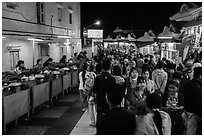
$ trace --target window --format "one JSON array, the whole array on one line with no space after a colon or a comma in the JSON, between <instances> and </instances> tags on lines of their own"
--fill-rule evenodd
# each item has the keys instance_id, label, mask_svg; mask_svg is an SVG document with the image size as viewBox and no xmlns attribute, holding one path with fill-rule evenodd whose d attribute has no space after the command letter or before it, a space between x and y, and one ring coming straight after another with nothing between
<instances>
[{"instance_id":1,"label":"window","mask_svg":"<svg viewBox=\"0 0 204 137\"><path fill-rule=\"evenodd\" d=\"M37 11L37 22L40 24L44 24L45 22L44 17L45 19L44 15L45 11L44 13L44 3L42 2L38 2L36 3Z\"/></svg>"},{"instance_id":2,"label":"window","mask_svg":"<svg viewBox=\"0 0 204 137\"><path fill-rule=\"evenodd\" d=\"M61 3L57 2L57 7L58 7L57 11L58 15L58 21L62 21L62 10L63 8Z\"/></svg>"},{"instance_id":3,"label":"window","mask_svg":"<svg viewBox=\"0 0 204 137\"><path fill-rule=\"evenodd\" d=\"M49 56L49 45L46 43L39 43L40 47L41 55L41 57L48 56Z\"/></svg>"},{"instance_id":4,"label":"window","mask_svg":"<svg viewBox=\"0 0 204 137\"><path fill-rule=\"evenodd\" d=\"M62 21L62 8L59 8L58 6L58 21Z\"/></svg>"},{"instance_id":5,"label":"window","mask_svg":"<svg viewBox=\"0 0 204 137\"><path fill-rule=\"evenodd\" d=\"M72 24L72 13L69 13L69 24Z\"/></svg>"},{"instance_id":6,"label":"window","mask_svg":"<svg viewBox=\"0 0 204 137\"><path fill-rule=\"evenodd\" d=\"M17 9L15 8L19 6L19 3L17 2L6 2L6 5L8 8Z\"/></svg>"},{"instance_id":7,"label":"window","mask_svg":"<svg viewBox=\"0 0 204 137\"><path fill-rule=\"evenodd\" d=\"M69 10L69 24L72 24L74 22L72 21L73 15L73 10L70 6L68 10Z\"/></svg>"},{"instance_id":8,"label":"window","mask_svg":"<svg viewBox=\"0 0 204 137\"><path fill-rule=\"evenodd\" d=\"M14 51L10 51L10 64L11 62L10 67L11 70L16 68L14 67L16 66L19 59L19 51L17 50L12 50Z\"/></svg>"}]
</instances>

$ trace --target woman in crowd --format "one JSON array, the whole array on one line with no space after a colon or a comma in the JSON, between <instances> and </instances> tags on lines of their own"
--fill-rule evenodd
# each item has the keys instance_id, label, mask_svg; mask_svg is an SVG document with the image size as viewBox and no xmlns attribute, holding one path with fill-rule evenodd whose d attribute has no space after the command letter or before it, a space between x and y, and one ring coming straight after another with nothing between
<instances>
[{"instance_id":1,"label":"woman in crowd","mask_svg":"<svg viewBox=\"0 0 204 137\"><path fill-rule=\"evenodd\" d=\"M137 84L136 89L135 87L132 91L132 96L131 94L132 100L132 104L131 108L135 113L137 115L145 115L146 113L145 105L145 101L146 97L144 93L146 86L145 80L144 77L140 76L139 76L137 80Z\"/></svg>"},{"instance_id":2,"label":"woman in crowd","mask_svg":"<svg viewBox=\"0 0 204 137\"><path fill-rule=\"evenodd\" d=\"M79 74L79 93L81 101L82 105L81 103L82 109L82 111L85 111L87 107L87 102L88 104L87 99L87 95L84 93L86 92L84 88L84 84L87 77L88 71L88 64L86 63L85 62L82 66L82 70Z\"/></svg>"},{"instance_id":3,"label":"woman in crowd","mask_svg":"<svg viewBox=\"0 0 204 137\"><path fill-rule=\"evenodd\" d=\"M172 121L172 134L175 135L183 134L185 129L184 125L184 121L183 121L181 116L183 112L184 107L183 106L183 95L180 94L179 90L179 86L180 84L178 80L170 80L168 86L167 85L168 91L163 94L162 97L162 109L167 112L170 116Z\"/></svg>"},{"instance_id":4,"label":"woman in crowd","mask_svg":"<svg viewBox=\"0 0 204 137\"><path fill-rule=\"evenodd\" d=\"M42 59L37 59L36 65L34 67L34 71L35 73L39 73L42 69L43 65L42 67Z\"/></svg>"},{"instance_id":5,"label":"woman in crowd","mask_svg":"<svg viewBox=\"0 0 204 137\"><path fill-rule=\"evenodd\" d=\"M66 62L66 57L67 59L66 55L63 55L59 62L63 64L67 63Z\"/></svg>"},{"instance_id":6,"label":"woman in crowd","mask_svg":"<svg viewBox=\"0 0 204 137\"><path fill-rule=\"evenodd\" d=\"M161 105L162 101L161 97L157 94L156 93L152 93L152 94L147 95L146 101L146 105L148 113L147 115L143 117L141 121L137 121L137 129L135 130L135 134L140 135L170 135L171 133L171 119L169 115L165 112L160 110Z\"/></svg>"},{"instance_id":7,"label":"woman in crowd","mask_svg":"<svg viewBox=\"0 0 204 137\"><path fill-rule=\"evenodd\" d=\"M137 83L138 73L136 68L134 67L132 68L131 69L129 74L129 78L128 76L125 81L126 89L127 93L126 91L125 107L130 108L130 107L132 104L132 93L134 88L135 90Z\"/></svg>"},{"instance_id":8,"label":"woman in crowd","mask_svg":"<svg viewBox=\"0 0 204 137\"><path fill-rule=\"evenodd\" d=\"M142 73L145 80L146 86L146 91L145 89L146 93L144 94L148 95L147 94L155 92L154 91L154 81L150 80L149 76L150 78L150 71L147 69L143 69Z\"/></svg>"},{"instance_id":9,"label":"woman in crowd","mask_svg":"<svg viewBox=\"0 0 204 137\"><path fill-rule=\"evenodd\" d=\"M27 69L24 67L24 61L20 60L19 60L14 71L18 74L20 74L25 70Z\"/></svg>"},{"instance_id":10,"label":"woman in crowd","mask_svg":"<svg viewBox=\"0 0 204 137\"><path fill-rule=\"evenodd\" d=\"M95 127L96 123L95 114L96 116L95 110L96 112L95 103L95 99L94 95L92 91L94 83L96 76L95 72L94 71L94 64L93 66L92 64L88 66L88 71L85 75L85 79L86 77L84 84L84 88L85 92L84 92L86 97L87 97L88 102L88 106L90 119L90 125Z\"/></svg>"},{"instance_id":11,"label":"woman in crowd","mask_svg":"<svg viewBox=\"0 0 204 137\"><path fill-rule=\"evenodd\" d=\"M127 76L127 70L128 64L129 62L127 58L125 59L124 59L122 67L122 76L125 77Z\"/></svg>"},{"instance_id":12,"label":"woman in crowd","mask_svg":"<svg viewBox=\"0 0 204 137\"><path fill-rule=\"evenodd\" d=\"M180 84L178 80L174 79L174 80L169 81L168 87L168 91L163 94L162 97L163 103L162 101L162 106L166 108L168 111L168 108L171 112L172 109L183 109L183 95L180 94L179 90L179 86Z\"/></svg>"},{"instance_id":13,"label":"woman in crowd","mask_svg":"<svg viewBox=\"0 0 204 137\"><path fill-rule=\"evenodd\" d=\"M114 66L113 69L113 74L112 74L116 81L116 85L117 84L114 88L114 90L118 90L117 91L122 93L125 94L125 81L121 74L121 68L118 66ZM121 103L121 106L124 106L124 98Z\"/></svg>"}]
</instances>

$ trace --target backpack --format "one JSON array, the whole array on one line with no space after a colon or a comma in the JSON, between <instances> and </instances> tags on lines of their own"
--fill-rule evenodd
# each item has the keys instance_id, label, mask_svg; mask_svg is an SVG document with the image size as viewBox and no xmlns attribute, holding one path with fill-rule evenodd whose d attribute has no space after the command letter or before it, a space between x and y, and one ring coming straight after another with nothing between
<instances>
[{"instance_id":1,"label":"backpack","mask_svg":"<svg viewBox=\"0 0 204 137\"><path fill-rule=\"evenodd\" d=\"M88 95L91 91L93 87L94 83L94 82L96 75L94 72L89 72L87 75L87 77L84 83L85 94Z\"/></svg>"}]
</instances>

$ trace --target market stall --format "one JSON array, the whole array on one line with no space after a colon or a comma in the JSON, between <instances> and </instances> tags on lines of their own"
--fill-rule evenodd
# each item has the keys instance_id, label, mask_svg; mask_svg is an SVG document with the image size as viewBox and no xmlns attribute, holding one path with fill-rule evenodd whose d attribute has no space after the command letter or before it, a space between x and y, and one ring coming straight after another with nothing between
<instances>
[{"instance_id":1,"label":"market stall","mask_svg":"<svg viewBox=\"0 0 204 137\"><path fill-rule=\"evenodd\" d=\"M71 73L70 72L68 73L67 74L63 76L63 91L68 91L68 88L71 88Z\"/></svg>"},{"instance_id":2,"label":"market stall","mask_svg":"<svg viewBox=\"0 0 204 137\"><path fill-rule=\"evenodd\" d=\"M29 118L30 104L30 89L26 89L28 90L25 90L6 96L2 98L3 102L3 110L2 108L3 122L4 132L6 132L6 125L14 120L16 120L16 124L17 123L17 119L23 115L27 113Z\"/></svg>"},{"instance_id":3,"label":"market stall","mask_svg":"<svg viewBox=\"0 0 204 137\"><path fill-rule=\"evenodd\" d=\"M144 54L142 55L152 54L150 55L154 54L154 50L152 49L154 49L154 45L151 44L153 44L155 40L154 40L156 37L152 31L150 30L149 32L145 32L144 34L145 35L137 39L137 42L138 52Z\"/></svg>"},{"instance_id":4,"label":"market stall","mask_svg":"<svg viewBox=\"0 0 204 137\"><path fill-rule=\"evenodd\" d=\"M56 97L57 99L57 95L63 91L62 88L63 88L62 85L63 87L62 83L63 85L62 80L62 76L58 74L56 75L58 75L55 80L54 78L51 82L51 103L53 100L52 101L53 97Z\"/></svg>"},{"instance_id":5,"label":"market stall","mask_svg":"<svg viewBox=\"0 0 204 137\"><path fill-rule=\"evenodd\" d=\"M180 43L178 39L180 35L180 34L172 32L172 31L169 30L171 29L165 26L162 33L160 33L158 37L158 41L162 44L160 44L161 55L160 55L162 59L164 57L169 60L174 60L178 59L179 55L179 50L178 52L177 48L180 44Z\"/></svg>"},{"instance_id":6,"label":"market stall","mask_svg":"<svg viewBox=\"0 0 204 137\"><path fill-rule=\"evenodd\" d=\"M78 86L79 82L79 73L77 68L76 67L73 71L72 69L71 76L71 88L74 88Z\"/></svg>"},{"instance_id":7,"label":"market stall","mask_svg":"<svg viewBox=\"0 0 204 137\"><path fill-rule=\"evenodd\" d=\"M3 72L2 75L2 97L3 103L2 107L3 113L2 112L3 117L3 121L4 131L6 131L6 124L7 124L15 120L17 123L17 119L23 115L27 113L29 115L31 110L33 113L35 108L47 102L52 102L53 98L53 97L57 97L58 94L63 93L65 93L63 91L71 87L75 88L78 84L78 70L75 64L66 64L67 68L56 68L55 71L48 70L44 70L40 71L40 74L34 74L32 70L28 71L25 73L17 74L14 72Z\"/></svg>"},{"instance_id":8,"label":"market stall","mask_svg":"<svg viewBox=\"0 0 204 137\"><path fill-rule=\"evenodd\" d=\"M40 84L33 87L32 90L32 97L31 99L32 105L31 109L32 107L32 112L34 111L34 107L35 108L46 102L48 102L50 98L50 82L46 82L41 84Z\"/></svg>"}]
</instances>

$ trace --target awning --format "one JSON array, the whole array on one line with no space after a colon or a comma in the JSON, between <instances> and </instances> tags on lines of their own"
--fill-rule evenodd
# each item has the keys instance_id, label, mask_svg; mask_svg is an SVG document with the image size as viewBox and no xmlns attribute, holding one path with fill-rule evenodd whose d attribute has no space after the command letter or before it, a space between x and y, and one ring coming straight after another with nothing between
<instances>
[{"instance_id":1,"label":"awning","mask_svg":"<svg viewBox=\"0 0 204 137\"><path fill-rule=\"evenodd\" d=\"M149 35L146 31L144 35L144 36L137 39L137 41L142 42L154 42L155 37L149 36Z\"/></svg>"},{"instance_id":2,"label":"awning","mask_svg":"<svg viewBox=\"0 0 204 137\"><path fill-rule=\"evenodd\" d=\"M126 39L130 42L135 42L137 40L135 38L131 37L131 35L129 33Z\"/></svg>"},{"instance_id":3,"label":"awning","mask_svg":"<svg viewBox=\"0 0 204 137\"><path fill-rule=\"evenodd\" d=\"M122 33L124 31L118 27L116 27L116 29L112 32L117 33Z\"/></svg>"},{"instance_id":4,"label":"awning","mask_svg":"<svg viewBox=\"0 0 204 137\"><path fill-rule=\"evenodd\" d=\"M109 34L108 37L105 39L102 40L105 42L113 42L113 38L109 37L111 36Z\"/></svg>"},{"instance_id":5,"label":"awning","mask_svg":"<svg viewBox=\"0 0 204 137\"><path fill-rule=\"evenodd\" d=\"M120 42L121 40L118 35L117 35L115 39L112 41L116 42Z\"/></svg>"},{"instance_id":6,"label":"awning","mask_svg":"<svg viewBox=\"0 0 204 137\"><path fill-rule=\"evenodd\" d=\"M164 26L163 32L159 34L158 39L163 39L161 40L168 39L168 40L171 39L178 38L180 35L180 33L175 33L169 30L171 29L166 26Z\"/></svg>"},{"instance_id":7,"label":"awning","mask_svg":"<svg viewBox=\"0 0 204 137\"><path fill-rule=\"evenodd\" d=\"M141 48L146 46L149 45L153 44L155 42L137 42L136 44L137 48Z\"/></svg>"}]
</instances>

